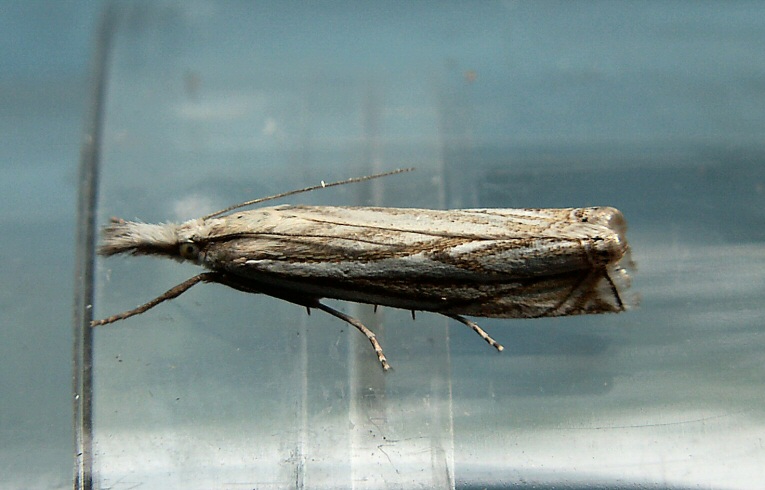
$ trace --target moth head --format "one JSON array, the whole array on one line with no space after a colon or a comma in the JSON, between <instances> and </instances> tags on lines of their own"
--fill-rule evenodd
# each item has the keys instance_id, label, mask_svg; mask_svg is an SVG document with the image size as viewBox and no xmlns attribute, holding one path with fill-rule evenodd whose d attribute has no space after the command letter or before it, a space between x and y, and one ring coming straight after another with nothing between
<instances>
[{"instance_id":1,"label":"moth head","mask_svg":"<svg viewBox=\"0 0 765 490\"><path fill-rule=\"evenodd\" d=\"M113 219L110 224L104 227L102 231L102 240L98 251L100 255L109 256L119 254L142 255L157 255L175 258L175 259L197 261L200 249L199 245L185 236L184 225L169 223L153 224Z\"/></svg>"},{"instance_id":2,"label":"moth head","mask_svg":"<svg viewBox=\"0 0 765 490\"><path fill-rule=\"evenodd\" d=\"M593 208L584 208L584 214L581 221L606 227L616 232L619 236L623 237L626 232L627 226L625 218L620 211L612 207L593 207Z\"/></svg>"}]
</instances>

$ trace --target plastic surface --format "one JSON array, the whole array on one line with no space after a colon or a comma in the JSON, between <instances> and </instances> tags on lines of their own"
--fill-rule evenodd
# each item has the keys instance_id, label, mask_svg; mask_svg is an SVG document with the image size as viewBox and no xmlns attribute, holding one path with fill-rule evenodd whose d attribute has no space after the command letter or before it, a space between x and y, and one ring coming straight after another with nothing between
<instances>
[{"instance_id":1,"label":"plastic surface","mask_svg":"<svg viewBox=\"0 0 765 490\"><path fill-rule=\"evenodd\" d=\"M566 3L378 4L231 3L181 2L123 5L114 33L104 119L97 221L102 225L112 216L154 222L190 219L241 201L313 184L411 165L418 171L366 184L313 192L286 202L414 207L556 207L610 205L623 210L638 270L633 286L642 296L641 308L626 314L522 321L476 319L507 349L499 355L464 326L429 313L420 314L331 302L376 330L394 371L383 374L365 338L340 320L265 296L247 295L215 285L203 285L142 315L95 331L94 366L93 472L97 487L188 488L457 488L555 485L558 489L593 485L748 488L763 480L765 339L763 332L765 174L759 142L763 115L749 112L757 131L708 120L705 109L725 118L716 93L705 92L726 77L698 52L714 55L716 43L703 36L691 52L678 30L683 6ZM135 307L198 272L193 266L143 257L98 259L93 315L98 318ZM707 3L694 9L694 29L728 34L732 56L720 54L716 66L736 71L735 55L748 50L732 16L745 23L750 17L731 8L724 22ZM691 76L671 64L690 55ZM694 103L689 92L709 95Z\"/></svg>"}]
</instances>

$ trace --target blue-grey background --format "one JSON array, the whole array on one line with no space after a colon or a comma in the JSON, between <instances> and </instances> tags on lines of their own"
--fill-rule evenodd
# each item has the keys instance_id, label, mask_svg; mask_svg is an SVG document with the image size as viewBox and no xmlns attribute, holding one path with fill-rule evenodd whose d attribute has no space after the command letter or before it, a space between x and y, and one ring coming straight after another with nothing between
<instances>
[{"instance_id":1,"label":"blue-grey background","mask_svg":"<svg viewBox=\"0 0 765 490\"><path fill-rule=\"evenodd\" d=\"M88 67L100 2L67 0L63 1L0 1L0 198L0 215L3 231L0 235L0 403L0 488L67 488L71 486L73 462L72 407L72 321L75 220L78 185L78 163L87 89Z\"/></svg>"},{"instance_id":2,"label":"blue-grey background","mask_svg":"<svg viewBox=\"0 0 765 490\"><path fill-rule=\"evenodd\" d=\"M365 344L353 358L355 332L334 320L267 298L253 298L210 285L130 322L96 332L96 469L100 486L131 488L266 486L447 486L543 484L757 488L763 477L765 341L762 334L765 282L765 172L763 168L765 125L765 8L759 2L485 2L392 3L208 2L127 3L120 8L108 84L99 222L113 215L154 221L189 218L231 203L316 182L414 164L418 172L386 180L372 191L340 190L300 197L310 203L509 207L613 205L625 211L638 270L633 288L642 295L642 307L625 315L521 322L480 321L507 349L499 356L462 327L430 315L383 310L376 316L335 303L378 327L394 371L382 379ZM10 3L0 6L3 47L0 73L3 233L0 435L0 483L9 488L68 487L71 476L71 317L78 152L85 113L87 64L100 4L87 2ZM98 262L96 316L132 307L191 275L193 268L147 260L114 259Z\"/></svg>"}]
</instances>

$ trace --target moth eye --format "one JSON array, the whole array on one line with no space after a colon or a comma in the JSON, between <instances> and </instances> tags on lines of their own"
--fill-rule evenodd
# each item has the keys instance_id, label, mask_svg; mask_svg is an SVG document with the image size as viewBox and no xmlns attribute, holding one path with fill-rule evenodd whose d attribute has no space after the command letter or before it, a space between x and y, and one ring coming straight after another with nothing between
<instances>
[{"instance_id":1,"label":"moth eye","mask_svg":"<svg viewBox=\"0 0 765 490\"><path fill-rule=\"evenodd\" d=\"M179 249L179 253L183 258L191 260L195 260L198 258L199 250L198 246L193 243L188 242L186 243L181 243Z\"/></svg>"}]
</instances>

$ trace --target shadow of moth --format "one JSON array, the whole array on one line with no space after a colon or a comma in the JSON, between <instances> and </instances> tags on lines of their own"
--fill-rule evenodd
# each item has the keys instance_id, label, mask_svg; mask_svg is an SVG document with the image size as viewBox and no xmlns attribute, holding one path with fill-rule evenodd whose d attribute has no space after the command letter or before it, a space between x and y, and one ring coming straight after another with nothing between
<instances>
[{"instance_id":1,"label":"shadow of moth","mask_svg":"<svg viewBox=\"0 0 765 490\"><path fill-rule=\"evenodd\" d=\"M244 292L265 294L306 307L322 310L354 326L368 338L384 370L391 368L374 333L358 320L320 302L328 298L443 314L469 327L500 352L504 348L468 317L529 318L621 312L635 303L624 295L629 286L629 247L625 237L626 223L620 211L610 207L547 209L479 209L437 210L398 208L283 205L233 212L242 207L310 190L380 177L409 170L402 170L311 187L243 203L209 215L182 223L151 224L114 219L102 230L101 256L120 254L163 256L194 263L208 269L143 305L129 311L91 322L91 326L110 324L144 312L202 282L222 284Z\"/></svg>"}]
</instances>

